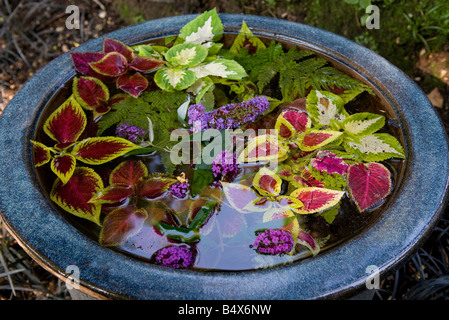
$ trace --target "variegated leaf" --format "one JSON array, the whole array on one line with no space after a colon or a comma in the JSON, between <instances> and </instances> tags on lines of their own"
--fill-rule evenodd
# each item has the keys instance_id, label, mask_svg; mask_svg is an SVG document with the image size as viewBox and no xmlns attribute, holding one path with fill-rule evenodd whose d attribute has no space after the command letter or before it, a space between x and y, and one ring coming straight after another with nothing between
<instances>
[{"instance_id":1,"label":"variegated leaf","mask_svg":"<svg viewBox=\"0 0 449 320\"><path fill-rule=\"evenodd\" d=\"M127 71L128 67L128 63L126 57L121 54L117 52L110 52L104 56L101 60L95 62L91 62L89 65L94 71L102 75L111 77L115 77L119 76L123 74Z\"/></svg>"},{"instance_id":2,"label":"variegated leaf","mask_svg":"<svg viewBox=\"0 0 449 320\"><path fill-rule=\"evenodd\" d=\"M193 67L199 64L206 58L208 54L208 50L203 46L199 44L193 43L183 43L174 46L167 51L165 55L166 60L173 66L180 66Z\"/></svg>"},{"instance_id":3,"label":"variegated leaf","mask_svg":"<svg viewBox=\"0 0 449 320\"><path fill-rule=\"evenodd\" d=\"M179 181L168 177L164 175L152 175L149 177L144 179L139 185L136 191L139 196L145 199L149 200L153 200L162 197L166 193L170 186Z\"/></svg>"},{"instance_id":4,"label":"variegated leaf","mask_svg":"<svg viewBox=\"0 0 449 320\"><path fill-rule=\"evenodd\" d=\"M216 41L220 40L223 34L223 26L221 21L216 11L216 9L212 9L203 13L196 18L185 25L180 31L179 37L186 42L192 43L203 44L212 41Z\"/></svg>"},{"instance_id":5,"label":"variegated leaf","mask_svg":"<svg viewBox=\"0 0 449 320\"><path fill-rule=\"evenodd\" d=\"M316 130L312 129L302 136L300 140L299 148L304 151L312 151L320 148L334 141L339 138L342 134L342 132L330 130Z\"/></svg>"},{"instance_id":6,"label":"variegated leaf","mask_svg":"<svg viewBox=\"0 0 449 320\"><path fill-rule=\"evenodd\" d=\"M254 36L250 29L244 21L242 21L242 25L239 33L235 39L230 49L231 52L238 53L243 48L248 48L248 53L252 54L253 53L260 49L265 49L266 47L265 45L258 37Z\"/></svg>"},{"instance_id":7,"label":"variegated leaf","mask_svg":"<svg viewBox=\"0 0 449 320\"><path fill-rule=\"evenodd\" d=\"M242 163L277 160L279 162L285 160L287 157L287 151L280 144L278 137L274 135L260 135L253 139L249 142L247 147L239 154L238 158L238 162Z\"/></svg>"},{"instance_id":8,"label":"variegated leaf","mask_svg":"<svg viewBox=\"0 0 449 320\"><path fill-rule=\"evenodd\" d=\"M339 202L345 193L344 191L338 191L324 188L312 187L308 187L304 188L300 188L293 191L289 196L299 199L303 203L303 207L299 208L298 211L301 214L310 214L322 211L332 207L339 203Z\"/></svg>"},{"instance_id":9,"label":"variegated leaf","mask_svg":"<svg viewBox=\"0 0 449 320\"><path fill-rule=\"evenodd\" d=\"M366 136L375 132L382 128L385 124L385 116L366 112L360 112L362 113L357 113L350 116L346 118L343 122L343 129L348 132L358 137Z\"/></svg>"},{"instance_id":10,"label":"variegated leaf","mask_svg":"<svg viewBox=\"0 0 449 320\"><path fill-rule=\"evenodd\" d=\"M34 166L37 167L41 166L47 163L52 159L50 151L54 150L52 148L48 147L41 143L36 141L30 140L32 144L32 149L34 161Z\"/></svg>"},{"instance_id":11,"label":"variegated leaf","mask_svg":"<svg viewBox=\"0 0 449 320\"><path fill-rule=\"evenodd\" d=\"M311 120L305 112L301 112L292 110L289 110L281 113L278 117L275 124L275 129L278 130L279 134L282 138L288 139L297 133L302 133L306 131L306 129L311 127Z\"/></svg>"},{"instance_id":12,"label":"variegated leaf","mask_svg":"<svg viewBox=\"0 0 449 320\"><path fill-rule=\"evenodd\" d=\"M277 208L266 211L263 216L263 223L275 220L288 219L294 217L295 215L292 211L279 208ZM300 227L298 221L298 219L293 219L292 221L285 225L279 228L280 229L290 233L291 234L294 241L298 238L298 235L300 231Z\"/></svg>"},{"instance_id":13,"label":"variegated leaf","mask_svg":"<svg viewBox=\"0 0 449 320\"><path fill-rule=\"evenodd\" d=\"M320 249L320 246L316 240L308 233L302 230L301 229L298 233L297 242L304 246L311 252L313 256L315 256L319 253Z\"/></svg>"},{"instance_id":14,"label":"variegated leaf","mask_svg":"<svg viewBox=\"0 0 449 320\"><path fill-rule=\"evenodd\" d=\"M43 127L44 131L49 137L58 142L56 146L57 148L62 149L76 142L86 127L87 122L87 118L83 110L72 94L59 108L58 108L48 117Z\"/></svg>"},{"instance_id":15,"label":"variegated leaf","mask_svg":"<svg viewBox=\"0 0 449 320\"><path fill-rule=\"evenodd\" d=\"M90 199L89 202L90 203L100 204L107 203L111 204L124 202L127 199L134 194L134 190L132 186L118 185L110 185L102 190Z\"/></svg>"},{"instance_id":16,"label":"variegated leaf","mask_svg":"<svg viewBox=\"0 0 449 320\"><path fill-rule=\"evenodd\" d=\"M312 118L312 120L317 127L326 126L331 125L331 120L335 120L341 122L349 115L344 108L344 102L342 98L337 95L327 91L312 90L307 97L306 103L306 107L309 114Z\"/></svg>"},{"instance_id":17,"label":"variegated leaf","mask_svg":"<svg viewBox=\"0 0 449 320\"><path fill-rule=\"evenodd\" d=\"M271 208L272 204L271 201L259 201L260 197L249 187L245 185L237 183L233 183L221 182L223 189L227 202L231 207L239 212L244 213L259 212L263 212Z\"/></svg>"},{"instance_id":18,"label":"variegated leaf","mask_svg":"<svg viewBox=\"0 0 449 320\"><path fill-rule=\"evenodd\" d=\"M394 157L404 159L405 157L405 153L403 147L397 139L391 135L386 133L374 133L360 138L359 141L361 143L352 142L348 142L344 145L347 151L355 153L359 156L362 161L373 162L377 162L385 160Z\"/></svg>"},{"instance_id":19,"label":"variegated leaf","mask_svg":"<svg viewBox=\"0 0 449 320\"><path fill-rule=\"evenodd\" d=\"M91 137L93 138L88 138L76 143L72 151L72 155L74 155L76 159L88 164L97 165L105 163L114 159L132 150L140 148L138 145L136 145L125 139L117 137Z\"/></svg>"},{"instance_id":20,"label":"variegated leaf","mask_svg":"<svg viewBox=\"0 0 449 320\"><path fill-rule=\"evenodd\" d=\"M259 193L263 196L278 196L281 191L282 183L282 179L274 172L265 167L261 167L254 177L253 181L253 185Z\"/></svg>"},{"instance_id":21,"label":"variegated leaf","mask_svg":"<svg viewBox=\"0 0 449 320\"><path fill-rule=\"evenodd\" d=\"M203 78L207 76L215 76L224 78L232 80L239 80L247 76L247 74L243 67L236 61L227 59L220 58L211 62L199 65L190 69L195 75L198 79Z\"/></svg>"},{"instance_id":22,"label":"variegated leaf","mask_svg":"<svg viewBox=\"0 0 449 320\"><path fill-rule=\"evenodd\" d=\"M84 108L90 110L94 110L98 107L107 104L109 97L109 90L103 82L96 78L83 76L79 78L75 77L73 81L73 87L72 91L78 103Z\"/></svg>"},{"instance_id":23,"label":"variegated leaf","mask_svg":"<svg viewBox=\"0 0 449 320\"><path fill-rule=\"evenodd\" d=\"M126 58L128 62L131 62L134 58L134 53L132 48L120 41L115 39L105 38L103 42L103 52L106 54L113 52L116 52L121 54Z\"/></svg>"},{"instance_id":24,"label":"variegated leaf","mask_svg":"<svg viewBox=\"0 0 449 320\"><path fill-rule=\"evenodd\" d=\"M157 71L154 77L154 80L158 87L166 91L181 90L185 89L189 87L196 81L196 77L193 71L188 69L184 69L177 67L179 68L164 68Z\"/></svg>"},{"instance_id":25,"label":"variegated leaf","mask_svg":"<svg viewBox=\"0 0 449 320\"><path fill-rule=\"evenodd\" d=\"M111 173L109 177L109 181L110 185L135 186L143 178L148 176L148 170L145 164L141 161L124 161L119 164Z\"/></svg>"},{"instance_id":26,"label":"variegated leaf","mask_svg":"<svg viewBox=\"0 0 449 320\"><path fill-rule=\"evenodd\" d=\"M142 75L138 73L131 74L125 73L127 74L122 75L118 78L116 82L117 88L127 93L136 98L142 94L148 87L149 83L147 79Z\"/></svg>"},{"instance_id":27,"label":"variegated leaf","mask_svg":"<svg viewBox=\"0 0 449 320\"><path fill-rule=\"evenodd\" d=\"M85 167L76 167L70 180L64 184L58 177L54 183L49 197L59 206L66 211L74 215L91 221L99 225L100 225L100 221L101 205L89 203L89 200L103 188L103 183L101 178L93 169Z\"/></svg>"},{"instance_id":28,"label":"variegated leaf","mask_svg":"<svg viewBox=\"0 0 449 320\"><path fill-rule=\"evenodd\" d=\"M76 159L70 154L65 154L61 155L58 155L53 158L51 162L51 169L59 178L62 182L64 184L68 182L72 175L75 169L76 165Z\"/></svg>"}]
</instances>

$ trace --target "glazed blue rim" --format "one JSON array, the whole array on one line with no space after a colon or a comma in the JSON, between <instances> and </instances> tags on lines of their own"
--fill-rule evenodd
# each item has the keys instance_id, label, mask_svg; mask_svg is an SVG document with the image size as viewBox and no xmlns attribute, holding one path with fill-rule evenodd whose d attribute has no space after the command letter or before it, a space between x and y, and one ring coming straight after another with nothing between
<instances>
[{"instance_id":1,"label":"glazed blue rim","mask_svg":"<svg viewBox=\"0 0 449 320\"><path fill-rule=\"evenodd\" d=\"M45 197L34 173L30 144L40 113L49 99L74 73L69 54L64 54L54 60L32 77L10 102L0 118L0 175L4 181L0 187L0 209L5 225L27 252L45 268L63 279L68 278L67 267L74 265L79 267L81 290L97 297L124 299L251 299L274 300L339 298L363 288L367 277L366 266L377 266L382 274L398 265L424 242L439 219L447 202L449 174L449 159L446 133L438 116L424 94L408 76L375 53L347 39L326 31L298 23L258 16L227 14L220 14L226 32L238 32L243 19L255 34L304 46L323 54L356 71L376 89L392 104L406 138L407 162L404 177L396 196L376 223L352 239L311 259L271 269L235 272L205 272L185 270L173 270L144 262L103 247L83 234L67 222L53 207ZM129 44L177 34L180 28L198 15L186 15L154 20L121 29L79 46L74 51L100 51L104 37L117 39Z\"/></svg>"}]
</instances>

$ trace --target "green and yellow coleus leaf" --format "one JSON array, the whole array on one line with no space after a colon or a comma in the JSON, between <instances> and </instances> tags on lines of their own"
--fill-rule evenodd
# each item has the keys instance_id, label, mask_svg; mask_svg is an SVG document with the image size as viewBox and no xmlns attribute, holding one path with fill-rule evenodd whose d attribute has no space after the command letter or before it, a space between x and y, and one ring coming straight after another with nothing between
<instances>
[{"instance_id":1,"label":"green and yellow coleus leaf","mask_svg":"<svg viewBox=\"0 0 449 320\"><path fill-rule=\"evenodd\" d=\"M342 124L343 129L353 135L357 137L362 137L374 133L382 128L385 124L385 117L382 115L365 112L360 112L362 113L357 113L352 115L345 118Z\"/></svg>"},{"instance_id":2,"label":"green and yellow coleus leaf","mask_svg":"<svg viewBox=\"0 0 449 320\"><path fill-rule=\"evenodd\" d=\"M214 42L220 40L223 34L223 26L221 21L217 13L215 8L205 12L200 15L196 18L185 25L180 31L179 38L185 41L184 42L210 45L210 42Z\"/></svg>"},{"instance_id":3,"label":"green and yellow coleus leaf","mask_svg":"<svg viewBox=\"0 0 449 320\"><path fill-rule=\"evenodd\" d=\"M59 206L66 211L74 215L88 220L100 225L100 221L101 205L89 202L93 195L94 195L103 189L103 183L101 178L93 169L85 167L76 167L69 181L65 183L59 178L56 179L50 193L50 198Z\"/></svg>"},{"instance_id":4,"label":"green and yellow coleus leaf","mask_svg":"<svg viewBox=\"0 0 449 320\"><path fill-rule=\"evenodd\" d=\"M360 160L368 162L377 162L385 160L394 157L398 158L405 159L405 153L403 147L397 139L391 135L386 133L374 133L360 138L358 143L354 142L348 142L344 144L345 149L349 152L355 153L359 156Z\"/></svg>"},{"instance_id":5,"label":"green and yellow coleus leaf","mask_svg":"<svg viewBox=\"0 0 449 320\"><path fill-rule=\"evenodd\" d=\"M157 71L154 77L155 83L162 89L167 91L182 90L187 88L193 85L197 79L197 78L194 72L186 68L178 67L174 67L172 68L164 68Z\"/></svg>"},{"instance_id":6,"label":"green and yellow coleus leaf","mask_svg":"<svg viewBox=\"0 0 449 320\"><path fill-rule=\"evenodd\" d=\"M193 67L199 64L204 61L208 54L208 50L203 46L199 44L191 43L184 43L173 46L165 53L165 57L168 63L173 66L178 66Z\"/></svg>"},{"instance_id":7,"label":"green and yellow coleus leaf","mask_svg":"<svg viewBox=\"0 0 449 320\"><path fill-rule=\"evenodd\" d=\"M339 122L344 121L349 115L344 108L344 100L339 96L330 92L326 91L316 90L312 90L307 97L306 101L306 105L307 111L312 119L313 123L316 127L330 126L333 120Z\"/></svg>"},{"instance_id":8,"label":"green and yellow coleus leaf","mask_svg":"<svg viewBox=\"0 0 449 320\"><path fill-rule=\"evenodd\" d=\"M239 33L235 39L230 49L230 52L237 53L243 48L247 47L250 54L255 52L260 49L266 49L265 45L258 37L254 36L250 29L244 21L242 21L242 25Z\"/></svg>"},{"instance_id":9,"label":"green and yellow coleus leaf","mask_svg":"<svg viewBox=\"0 0 449 320\"><path fill-rule=\"evenodd\" d=\"M204 63L190 69L195 75L198 79L203 78L209 76L215 76L227 79L234 80L239 80L247 76L245 69L237 62L233 60L221 58L219 58L212 61L213 62Z\"/></svg>"}]
</instances>

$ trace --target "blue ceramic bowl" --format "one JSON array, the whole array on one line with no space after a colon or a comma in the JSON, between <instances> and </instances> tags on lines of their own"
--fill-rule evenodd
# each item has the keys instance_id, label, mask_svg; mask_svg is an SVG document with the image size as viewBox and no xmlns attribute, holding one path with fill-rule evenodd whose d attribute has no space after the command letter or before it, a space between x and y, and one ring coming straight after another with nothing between
<instances>
[{"instance_id":1,"label":"blue ceramic bowl","mask_svg":"<svg viewBox=\"0 0 449 320\"><path fill-rule=\"evenodd\" d=\"M79 268L81 290L97 297L143 299L313 299L342 297L364 287L367 275L366 268L371 265L379 267L381 276L399 263L422 244L440 217L447 200L449 167L446 135L438 117L423 92L403 73L377 54L346 39L331 33L302 24L262 17L240 15L222 14L221 18L226 32L237 33L243 18L255 34L299 45L313 50L329 58L350 73L372 86L380 98L388 104L397 119L404 138L407 158L402 179L395 195L376 222L351 239L312 258L295 263L270 269L238 272L202 272L187 270L173 270L150 264L101 246L67 222L53 207L44 195L36 177L32 161L30 140L33 136L38 119L49 98L75 73L69 54L64 54L50 63L27 82L6 108L0 120L0 207L4 223L29 254L45 268L64 279L68 276L65 270L73 264ZM177 34L180 28L196 16L190 15L154 20L119 30L106 36L129 44ZM99 38L80 46L75 51L101 51L103 38Z\"/></svg>"}]
</instances>

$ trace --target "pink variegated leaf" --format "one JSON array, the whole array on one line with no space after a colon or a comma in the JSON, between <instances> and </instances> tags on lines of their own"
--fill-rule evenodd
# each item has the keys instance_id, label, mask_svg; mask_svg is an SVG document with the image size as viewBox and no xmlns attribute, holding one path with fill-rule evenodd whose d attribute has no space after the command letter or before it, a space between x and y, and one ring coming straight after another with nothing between
<instances>
[{"instance_id":1,"label":"pink variegated leaf","mask_svg":"<svg viewBox=\"0 0 449 320\"><path fill-rule=\"evenodd\" d=\"M277 130L279 130L279 135L284 138L287 139L297 133L302 133L306 131L306 129L311 127L311 120L305 112L301 112L290 110L284 112L279 115L276 121L275 128Z\"/></svg>"},{"instance_id":2,"label":"pink variegated leaf","mask_svg":"<svg viewBox=\"0 0 449 320\"><path fill-rule=\"evenodd\" d=\"M73 84L73 92L76 99L79 104L86 109L90 110L94 110L99 107L107 104L109 97L109 91L107 87L103 82L96 78L92 77L75 77Z\"/></svg>"},{"instance_id":3,"label":"pink variegated leaf","mask_svg":"<svg viewBox=\"0 0 449 320\"><path fill-rule=\"evenodd\" d=\"M307 248L313 255L314 256L318 254L320 250L320 247L316 240L308 233L304 231L300 230L298 234L297 241L299 243Z\"/></svg>"},{"instance_id":4,"label":"pink variegated leaf","mask_svg":"<svg viewBox=\"0 0 449 320\"><path fill-rule=\"evenodd\" d=\"M91 137L93 138L88 138L76 143L72 151L72 155L74 155L76 159L88 164L97 165L108 162L132 150L138 149L140 147L125 139L117 137Z\"/></svg>"},{"instance_id":5,"label":"pink variegated leaf","mask_svg":"<svg viewBox=\"0 0 449 320\"><path fill-rule=\"evenodd\" d=\"M126 74L122 75L118 78L116 83L118 88L136 98L144 91L148 88L149 83L147 79L142 75L138 73L132 74Z\"/></svg>"},{"instance_id":6,"label":"pink variegated leaf","mask_svg":"<svg viewBox=\"0 0 449 320\"><path fill-rule=\"evenodd\" d=\"M100 232L99 242L103 245L108 246L115 246L121 244L128 239L135 235L141 230L145 220L149 216L145 209L139 209L132 205L129 206L121 207L114 210L107 215L103 223L103 227Z\"/></svg>"},{"instance_id":7,"label":"pink variegated leaf","mask_svg":"<svg viewBox=\"0 0 449 320\"><path fill-rule=\"evenodd\" d=\"M89 200L103 188L103 183L101 178L93 169L85 167L76 167L70 179L67 183L63 183L58 177L54 183L49 197L59 206L66 211L74 215L91 221L99 225L100 225L100 221L101 205L90 203Z\"/></svg>"},{"instance_id":8,"label":"pink variegated leaf","mask_svg":"<svg viewBox=\"0 0 449 320\"><path fill-rule=\"evenodd\" d=\"M59 178L64 184L68 182L72 175L75 169L76 165L76 159L70 154L64 154L62 155L58 155L53 158L51 164L51 169Z\"/></svg>"},{"instance_id":9,"label":"pink variegated leaf","mask_svg":"<svg viewBox=\"0 0 449 320\"><path fill-rule=\"evenodd\" d=\"M59 108L58 108L48 117L43 127L44 131L49 137L58 142L56 146L59 149L63 149L76 142L86 127L87 122L87 118L83 110L72 94Z\"/></svg>"},{"instance_id":10,"label":"pink variegated leaf","mask_svg":"<svg viewBox=\"0 0 449 320\"><path fill-rule=\"evenodd\" d=\"M112 77L117 77L123 74L127 71L128 67L128 63L126 58L122 54L115 52L110 52L104 56L101 60L95 62L89 63L90 67L96 72L102 75Z\"/></svg>"},{"instance_id":11,"label":"pink variegated leaf","mask_svg":"<svg viewBox=\"0 0 449 320\"><path fill-rule=\"evenodd\" d=\"M148 170L145 164L141 161L124 161L114 168L109 177L109 181L110 185L114 185L116 186L120 185L125 186L129 186L133 188L144 178L148 176Z\"/></svg>"},{"instance_id":12,"label":"pink variegated leaf","mask_svg":"<svg viewBox=\"0 0 449 320\"><path fill-rule=\"evenodd\" d=\"M276 135L259 135L254 139L249 142L247 147L239 154L238 159L238 163L246 163L264 161L269 161L273 160L282 161L286 159L288 155L286 149L282 147L280 141Z\"/></svg>"},{"instance_id":13,"label":"pink variegated leaf","mask_svg":"<svg viewBox=\"0 0 449 320\"><path fill-rule=\"evenodd\" d=\"M50 151L54 150L53 149L49 147L48 147L41 143L36 141L30 140L32 144L32 149L34 160L34 166L37 167L41 166L47 163L52 159Z\"/></svg>"},{"instance_id":14,"label":"pink variegated leaf","mask_svg":"<svg viewBox=\"0 0 449 320\"><path fill-rule=\"evenodd\" d=\"M154 60L153 59L146 57L135 57L129 65L129 68L133 69L140 72L148 72L153 70L166 63L164 62L166 61Z\"/></svg>"},{"instance_id":15,"label":"pink variegated leaf","mask_svg":"<svg viewBox=\"0 0 449 320\"><path fill-rule=\"evenodd\" d=\"M301 150L306 151L313 151L334 141L342 135L342 132L330 130L311 130L303 136L300 142L299 146Z\"/></svg>"},{"instance_id":16,"label":"pink variegated leaf","mask_svg":"<svg viewBox=\"0 0 449 320\"><path fill-rule=\"evenodd\" d=\"M271 208L272 202L260 197L249 187L245 185L238 183L233 183L221 182L225 196L227 201L226 204L230 206L234 209L241 213L262 212L267 210Z\"/></svg>"},{"instance_id":17,"label":"pink variegated leaf","mask_svg":"<svg viewBox=\"0 0 449 320\"><path fill-rule=\"evenodd\" d=\"M105 38L103 42L103 52L106 54L113 52L119 53L123 55L127 60L129 62L133 61L134 57L134 52L132 48L120 41L114 39L106 38Z\"/></svg>"},{"instance_id":18,"label":"pink variegated leaf","mask_svg":"<svg viewBox=\"0 0 449 320\"><path fill-rule=\"evenodd\" d=\"M349 165L343 159L338 157L333 153L329 151L319 151L314 159L311 160L311 165L318 170L327 172L329 174L338 173L336 174L344 175L348 171Z\"/></svg>"},{"instance_id":19,"label":"pink variegated leaf","mask_svg":"<svg viewBox=\"0 0 449 320\"><path fill-rule=\"evenodd\" d=\"M297 209L298 213L303 214L310 214L322 211L330 208L338 204L341 199L345 193L344 191L340 191L323 188L313 187L306 187L294 190L290 195L290 197L295 197L303 203L303 207Z\"/></svg>"},{"instance_id":20,"label":"pink variegated leaf","mask_svg":"<svg viewBox=\"0 0 449 320\"><path fill-rule=\"evenodd\" d=\"M176 179L172 179L165 175L154 174L147 178L141 181L136 192L139 196L145 199L149 200L153 200L161 197L165 195L170 186L179 181Z\"/></svg>"},{"instance_id":21,"label":"pink variegated leaf","mask_svg":"<svg viewBox=\"0 0 449 320\"><path fill-rule=\"evenodd\" d=\"M350 166L348 172L348 188L351 196L360 212L364 211L383 200L391 191L392 185L390 172L384 165L373 162L367 164L359 163Z\"/></svg>"}]
</instances>

